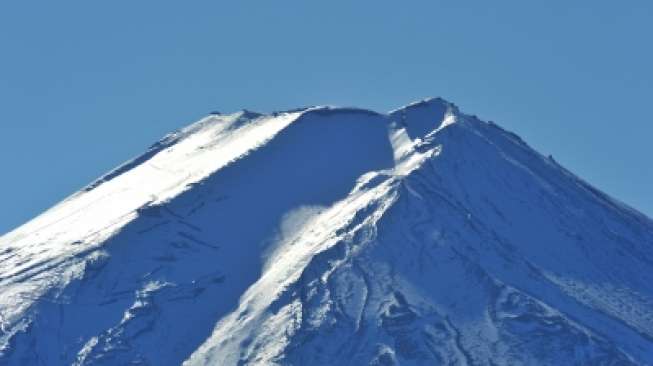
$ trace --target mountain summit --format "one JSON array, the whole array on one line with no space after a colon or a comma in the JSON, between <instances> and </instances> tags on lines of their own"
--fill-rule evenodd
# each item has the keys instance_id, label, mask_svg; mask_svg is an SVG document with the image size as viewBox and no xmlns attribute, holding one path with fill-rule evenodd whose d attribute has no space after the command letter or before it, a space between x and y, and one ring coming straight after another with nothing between
<instances>
[{"instance_id":1,"label":"mountain summit","mask_svg":"<svg viewBox=\"0 0 653 366\"><path fill-rule=\"evenodd\" d=\"M464 113L441 98L424 100L385 114L357 108L314 107L265 115L247 111L230 114L215 113L162 139L142 155L111 172L0 239L0 365L504 365L653 365L653 221L593 188L551 160L538 154L516 135Z\"/></svg>"}]
</instances>

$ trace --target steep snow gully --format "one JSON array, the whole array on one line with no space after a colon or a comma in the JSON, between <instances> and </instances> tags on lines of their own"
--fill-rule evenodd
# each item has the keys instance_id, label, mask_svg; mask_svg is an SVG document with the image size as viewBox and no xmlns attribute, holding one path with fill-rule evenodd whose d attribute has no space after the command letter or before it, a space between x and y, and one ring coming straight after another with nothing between
<instances>
[{"instance_id":1,"label":"steep snow gully","mask_svg":"<svg viewBox=\"0 0 653 366\"><path fill-rule=\"evenodd\" d=\"M531 149L516 135L461 112L453 104L435 97L383 114L355 108L315 107L266 115L245 111L229 115L213 114L164 138L143 155L114 170L31 221L0 238L0 365L573 365L653 365L653 221L596 190L554 162Z\"/></svg>"}]
</instances>

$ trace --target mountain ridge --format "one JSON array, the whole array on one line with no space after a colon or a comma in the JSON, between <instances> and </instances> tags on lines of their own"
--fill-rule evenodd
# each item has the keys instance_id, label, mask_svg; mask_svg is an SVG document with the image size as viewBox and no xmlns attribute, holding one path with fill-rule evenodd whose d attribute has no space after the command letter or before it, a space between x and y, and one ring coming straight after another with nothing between
<instances>
[{"instance_id":1,"label":"mountain ridge","mask_svg":"<svg viewBox=\"0 0 653 366\"><path fill-rule=\"evenodd\" d=\"M267 114L210 115L165 137L148 152L106 175L21 228L0 237L0 324L0 364L207 364L286 364L417 365L439 363L460 364L652 364L653 334L653 223L645 216L606 195L532 149L516 135L464 113L442 98L430 98L384 114L357 108L319 107Z\"/></svg>"}]
</instances>

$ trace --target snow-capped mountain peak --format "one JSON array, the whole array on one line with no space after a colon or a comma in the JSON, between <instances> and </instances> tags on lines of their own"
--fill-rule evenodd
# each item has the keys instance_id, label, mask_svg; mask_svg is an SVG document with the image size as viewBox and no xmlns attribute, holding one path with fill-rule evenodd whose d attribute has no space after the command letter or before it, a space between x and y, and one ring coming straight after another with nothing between
<instances>
[{"instance_id":1,"label":"snow-capped mountain peak","mask_svg":"<svg viewBox=\"0 0 653 366\"><path fill-rule=\"evenodd\" d=\"M597 191L551 160L540 155L512 133L468 115L441 98L429 98L384 114L357 108L315 107L265 114L244 110L233 114L214 113L163 138L141 156L121 166L23 226L0 238L0 364L98 364L279 365L584 364L653 364L653 224L650 219Z\"/></svg>"}]
</instances>

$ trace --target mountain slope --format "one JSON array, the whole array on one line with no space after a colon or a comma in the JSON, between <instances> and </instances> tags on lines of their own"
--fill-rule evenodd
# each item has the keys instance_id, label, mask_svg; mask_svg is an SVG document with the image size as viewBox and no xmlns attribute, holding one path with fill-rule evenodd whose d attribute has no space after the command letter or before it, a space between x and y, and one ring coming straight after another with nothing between
<instances>
[{"instance_id":1,"label":"mountain slope","mask_svg":"<svg viewBox=\"0 0 653 366\"><path fill-rule=\"evenodd\" d=\"M212 115L163 139L142 156L124 165L20 228L0 238L0 320L2 325L0 364L170 364L405 365L458 364L462 365L539 364L653 364L653 223L648 218L598 192L549 159L539 156L515 135L459 112L455 106L440 99L430 99L384 114L359 109L318 107L266 115L244 112L226 116Z\"/></svg>"}]
</instances>

